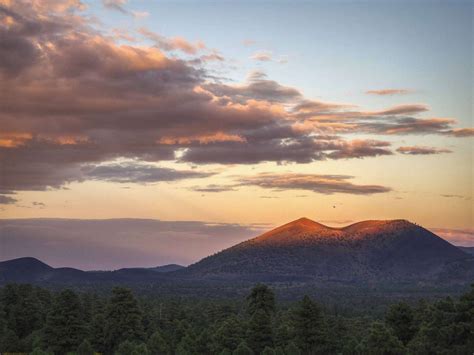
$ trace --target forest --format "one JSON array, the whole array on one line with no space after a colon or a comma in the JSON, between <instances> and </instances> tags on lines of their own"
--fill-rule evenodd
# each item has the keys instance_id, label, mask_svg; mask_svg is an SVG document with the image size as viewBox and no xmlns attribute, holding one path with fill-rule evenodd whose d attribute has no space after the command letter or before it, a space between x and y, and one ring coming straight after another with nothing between
<instances>
[{"instance_id":1,"label":"forest","mask_svg":"<svg viewBox=\"0 0 474 355\"><path fill-rule=\"evenodd\" d=\"M368 354L472 354L474 350L474 286L458 298L448 297L431 301L420 300L415 304L400 302L389 305L382 317L358 316L345 316L324 307L307 296L296 302L288 303L277 302L274 292L266 285L258 284L241 300L209 300L169 297L137 296L128 288L116 287L106 294L76 291L68 289L54 291L27 284L10 284L0 288L0 350L1 354L26 353L37 355L64 354L90 355L94 354L139 355L177 354L184 355L211 354L227 355Z\"/></svg>"}]
</instances>

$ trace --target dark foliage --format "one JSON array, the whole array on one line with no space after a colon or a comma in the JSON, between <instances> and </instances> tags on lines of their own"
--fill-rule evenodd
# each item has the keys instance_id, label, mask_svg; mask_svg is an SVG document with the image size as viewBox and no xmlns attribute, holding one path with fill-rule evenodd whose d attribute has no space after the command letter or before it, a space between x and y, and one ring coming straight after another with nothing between
<instances>
[{"instance_id":1,"label":"dark foliage","mask_svg":"<svg viewBox=\"0 0 474 355\"><path fill-rule=\"evenodd\" d=\"M342 316L334 309L325 307L306 296L300 302L288 304L276 303L273 291L264 285L258 285L241 301L145 297L136 297L129 289L117 288L104 295L64 290L54 293L34 286L11 284L0 289L0 353L19 352L41 355L65 354L88 355L95 353L125 355L196 355L205 354L250 355L372 354L376 355L421 354L472 354L474 350L474 288L457 299L447 298L432 302L420 301L416 306L406 303L396 303L386 309L385 317Z\"/></svg>"}]
</instances>

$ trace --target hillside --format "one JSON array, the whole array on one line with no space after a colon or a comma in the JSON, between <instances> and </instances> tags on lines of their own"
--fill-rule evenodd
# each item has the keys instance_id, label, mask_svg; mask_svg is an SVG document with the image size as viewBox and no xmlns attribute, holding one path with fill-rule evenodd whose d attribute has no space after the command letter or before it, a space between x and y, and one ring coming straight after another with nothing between
<instances>
[{"instance_id":1,"label":"hillside","mask_svg":"<svg viewBox=\"0 0 474 355\"><path fill-rule=\"evenodd\" d=\"M469 254L474 255L474 247L459 247L459 249L460 249L464 252Z\"/></svg>"},{"instance_id":2,"label":"hillside","mask_svg":"<svg viewBox=\"0 0 474 355\"><path fill-rule=\"evenodd\" d=\"M305 218L301 218L204 259L182 271L187 276L202 278L272 280L331 281L353 282L364 281L409 281L435 278L442 274L450 264L468 259L469 255L427 230L421 227L404 220L378 221L364 221L341 228L328 227Z\"/></svg>"},{"instance_id":3,"label":"hillside","mask_svg":"<svg viewBox=\"0 0 474 355\"><path fill-rule=\"evenodd\" d=\"M159 266L152 268L126 268L113 271L84 271L68 267L54 268L35 258L30 257L26 257L0 262L0 284L15 283L54 284L76 285L97 284L114 284L118 283L129 284L137 284L162 281L168 273L182 269L182 266L174 264Z\"/></svg>"}]
</instances>

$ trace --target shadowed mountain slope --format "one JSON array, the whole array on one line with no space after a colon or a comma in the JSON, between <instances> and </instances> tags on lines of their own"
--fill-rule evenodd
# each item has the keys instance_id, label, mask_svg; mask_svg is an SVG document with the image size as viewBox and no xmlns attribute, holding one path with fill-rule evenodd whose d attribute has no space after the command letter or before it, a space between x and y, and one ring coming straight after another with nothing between
<instances>
[{"instance_id":1,"label":"shadowed mountain slope","mask_svg":"<svg viewBox=\"0 0 474 355\"><path fill-rule=\"evenodd\" d=\"M421 227L404 220L378 221L364 221L341 228L331 228L305 218L301 218L206 258L186 268L181 273L192 277L211 278L278 280L309 280L332 281L378 281L382 280L403 281L431 279L441 274L450 263L469 258L469 255L427 230Z\"/></svg>"},{"instance_id":2,"label":"shadowed mountain slope","mask_svg":"<svg viewBox=\"0 0 474 355\"><path fill-rule=\"evenodd\" d=\"M149 268L126 268L113 271L84 271L77 269L64 267L60 268L54 268L32 257L26 257L0 262L0 284L13 283L56 284L81 285L87 284L110 283L120 283L129 284L155 282L163 280L168 273L185 268L179 265L173 264Z\"/></svg>"}]
</instances>

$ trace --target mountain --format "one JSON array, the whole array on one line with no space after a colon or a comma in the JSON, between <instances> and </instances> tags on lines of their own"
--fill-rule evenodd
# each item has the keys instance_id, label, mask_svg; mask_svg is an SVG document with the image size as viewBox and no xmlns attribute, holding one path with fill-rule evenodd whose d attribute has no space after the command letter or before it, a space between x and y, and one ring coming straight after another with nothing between
<instances>
[{"instance_id":1,"label":"mountain","mask_svg":"<svg viewBox=\"0 0 474 355\"><path fill-rule=\"evenodd\" d=\"M470 256L424 228L404 220L374 221L364 221L341 228L332 228L305 218L301 218L256 237L203 259L180 272L187 277L217 279L241 279L279 281L337 281L341 282L380 281L408 281L436 279L441 276L451 278L459 266L449 269L451 264L464 263Z\"/></svg>"},{"instance_id":2,"label":"mountain","mask_svg":"<svg viewBox=\"0 0 474 355\"><path fill-rule=\"evenodd\" d=\"M86 271L70 268L54 268L34 258L22 258L0 262L0 285L11 282L42 284L57 284L74 286L126 284L132 286L159 287L163 290L174 290L178 292L200 288L215 292L217 287L230 291L247 282L295 282L301 285L351 284L355 286L378 283L411 283L428 282L432 285L461 284L474 281L474 257L418 225L402 220L378 221L364 221L341 228L332 228L305 218L301 218L215 254L187 267L173 264L149 268L126 268L113 271Z\"/></svg>"},{"instance_id":3,"label":"mountain","mask_svg":"<svg viewBox=\"0 0 474 355\"><path fill-rule=\"evenodd\" d=\"M117 283L131 284L155 282L164 280L164 275L181 269L185 267L174 264L165 265L152 268L126 268L113 271L84 271L72 268L63 267L61 268L54 268L35 258L29 257L25 257L16 259L0 262L0 284L13 283L54 284L80 285L91 284L108 283L112 284Z\"/></svg>"},{"instance_id":4,"label":"mountain","mask_svg":"<svg viewBox=\"0 0 474 355\"><path fill-rule=\"evenodd\" d=\"M168 264L166 265L159 266L149 269L151 270L162 273L166 273L180 270L185 268L186 267L181 265L175 264Z\"/></svg>"}]
</instances>

